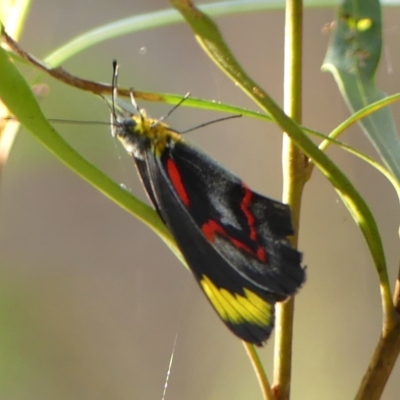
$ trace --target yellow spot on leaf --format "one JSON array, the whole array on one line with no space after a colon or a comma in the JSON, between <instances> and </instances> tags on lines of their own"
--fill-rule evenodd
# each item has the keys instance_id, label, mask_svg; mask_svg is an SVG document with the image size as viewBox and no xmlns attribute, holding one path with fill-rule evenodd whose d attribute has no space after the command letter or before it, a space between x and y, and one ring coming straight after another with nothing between
<instances>
[{"instance_id":1,"label":"yellow spot on leaf","mask_svg":"<svg viewBox=\"0 0 400 400\"><path fill-rule=\"evenodd\" d=\"M363 18L358 20L356 26L357 30L363 32L367 30L371 27L373 23L371 19L369 18Z\"/></svg>"}]
</instances>

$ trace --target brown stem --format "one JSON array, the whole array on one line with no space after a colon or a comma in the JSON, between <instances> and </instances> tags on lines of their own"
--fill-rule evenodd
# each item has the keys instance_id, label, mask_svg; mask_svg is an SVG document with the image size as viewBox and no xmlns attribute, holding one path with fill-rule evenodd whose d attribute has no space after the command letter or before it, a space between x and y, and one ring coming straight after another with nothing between
<instances>
[{"instance_id":1,"label":"brown stem","mask_svg":"<svg viewBox=\"0 0 400 400\"><path fill-rule=\"evenodd\" d=\"M112 86L108 84L104 84L89 80L82 79L71 74L61 67L53 68L49 67L43 63L33 55L23 50L7 33L2 26L1 34L3 39L8 46L17 54L32 65L56 79L73 87L100 95L107 94L112 95ZM131 90L118 88L118 96L129 97L133 92L134 98L139 99L153 101L157 101L157 95L148 93L139 92Z\"/></svg>"},{"instance_id":2,"label":"brown stem","mask_svg":"<svg viewBox=\"0 0 400 400\"><path fill-rule=\"evenodd\" d=\"M390 330L384 331L381 334L377 345L373 354L367 370L364 376L359 389L354 400L379 400L397 359L400 351L400 318L397 316L396 323Z\"/></svg>"},{"instance_id":3,"label":"brown stem","mask_svg":"<svg viewBox=\"0 0 400 400\"><path fill-rule=\"evenodd\" d=\"M354 400L379 400L392 371L400 352L400 265L396 282L393 298L394 309L392 318L386 318L383 329L371 359L356 396Z\"/></svg>"}]
</instances>

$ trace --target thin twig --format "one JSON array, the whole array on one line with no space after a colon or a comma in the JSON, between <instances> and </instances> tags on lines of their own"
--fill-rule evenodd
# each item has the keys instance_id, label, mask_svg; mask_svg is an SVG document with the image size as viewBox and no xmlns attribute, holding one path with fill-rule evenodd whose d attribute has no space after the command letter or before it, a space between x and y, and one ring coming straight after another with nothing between
<instances>
[{"instance_id":1,"label":"thin twig","mask_svg":"<svg viewBox=\"0 0 400 400\"><path fill-rule=\"evenodd\" d=\"M260 386L264 400L276 400L274 395L271 389L271 387L264 369L259 357L253 345L243 341L243 344L250 360L252 364Z\"/></svg>"},{"instance_id":2,"label":"thin twig","mask_svg":"<svg viewBox=\"0 0 400 400\"><path fill-rule=\"evenodd\" d=\"M8 35L3 26L2 27L1 34L3 39L10 49L22 58L40 70L60 81L71 86L82 90L91 92L98 95L102 95L106 94L111 95L113 90L112 85L97 82L80 78L71 74L61 67L53 68L49 67L34 56L24 50ZM157 95L153 94L145 93L138 91L133 91L135 98L145 100L156 101ZM132 91L133 90L118 88L118 95L124 97L129 97Z\"/></svg>"}]
</instances>

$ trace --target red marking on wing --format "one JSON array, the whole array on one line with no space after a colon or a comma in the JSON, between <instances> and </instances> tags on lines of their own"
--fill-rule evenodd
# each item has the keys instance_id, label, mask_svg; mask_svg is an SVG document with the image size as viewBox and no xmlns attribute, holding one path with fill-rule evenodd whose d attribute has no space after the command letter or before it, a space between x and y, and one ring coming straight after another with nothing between
<instances>
[{"instance_id":1,"label":"red marking on wing","mask_svg":"<svg viewBox=\"0 0 400 400\"><path fill-rule=\"evenodd\" d=\"M266 254L265 250L261 247L257 248L256 252L252 251L250 248L240 241L230 236L229 235L220 224L213 220L209 220L207 223L203 224L202 228L201 228L204 235L209 242L214 242L216 233L223 236L231 242L233 246L250 254L257 258L262 262L266 262Z\"/></svg>"},{"instance_id":2,"label":"red marking on wing","mask_svg":"<svg viewBox=\"0 0 400 400\"><path fill-rule=\"evenodd\" d=\"M265 262L267 261L267 255L265 249L263 247L259 246L257 249L257 257L260 261Z\"/></svg>"},{"instance_id":3,"label":"red marking on wing","mask_svg":"<svg viewBox=\"0 0 400 400\"><path fill-rule=\"evenodd\" d=\"M223 235L227 235L226 234L224 230L217 222L213 220L209 220L207 223L203 224L202 228L201 228L203 233L208 241L213 242L215 234L218 233Z\"/></svg>"},{"instance_id":4,"label":"red marking on wing","mask_svg":"<svg viewBox=\"0 0 400 400\"><path fill-rule=\"evenodd\" d=\"M167 171L172 184L174 187L179 197L184 204L185 206L189 206L190 201L186 191L183 185L180 173L177 168L175 163L170 157L167 161Z\"/></svg>"},{"instance_id":5,"label":"red marking on wing","mask_svg":"<svg viewBox=\"0 0 400 400\"><path fill-rule=\"evenodd\" d=\"M243 184L243 188L245 192L244 197L240 205L240 207L243 212L244 213L247 220L248 226L250 229L250 236L251 240L255 241L257 238L257 232L255 228L255 220L254 216L249 209L249 207L251 203L252 196L252 192L244 185Z\"/></svg>"}]
</instances>

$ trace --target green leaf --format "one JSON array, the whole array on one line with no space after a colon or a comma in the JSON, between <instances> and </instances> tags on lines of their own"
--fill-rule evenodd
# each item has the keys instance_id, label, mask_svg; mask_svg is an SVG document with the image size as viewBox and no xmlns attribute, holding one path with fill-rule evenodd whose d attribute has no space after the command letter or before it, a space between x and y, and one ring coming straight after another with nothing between
<instances>
[{"instance_id":1,"label":"green leaf","mask_svg":"<svg viewBox=\"0 0 400 400\"><path fill-rule=\"evenodd\" d=\"M15 66L10 60L6 51L0 47L0 98L17 119L53 154L72 170L124 209L138 218L158 234L177 256L181 261L183 259L171 236L153 209L136 198L87 161L68 144L55 130L43 114L29 86Z\"/></svg>"},{"instance_id":2,"label":"green leaf","mask_svg":"<svg viewBox=\"0 0 400 400\"><path fill-rule=\"evenodd\" d=\"M338 85L340 91L347 103L352 113L370 104L386 97L386 94L377 88L374 81L375 74L380 58L382 44L381 21L381 8L378 0L345 0L338 10L335 29L322 68L332 73ZM400 141L397 134L390 108L384 108L359 121L364 132L376 149L386 166L400 182Z\"/></svg>"},{"instance_id":3,"label":"green leaf","mask_svg":"<svg viewBox=\"0 0 400 400\"><path fill-rule=\"evenodd\" d=\"M60 65L68 59L85 50L95 45L117 37L135 32L162 27L184 22L182 16L174 9L165 9L149 13L134 15L102 25L77 36L54 51L44 59L45 63L54 67ZM230 15L239 13L281 9L285 8L285 0L230 0L226 1L214 2L206 4L200 4L199 8L210 15L215 16ZM305 7L329 7L336 6L339 0L306 0L304 3Z\"/></svg>"}]
</instances>

